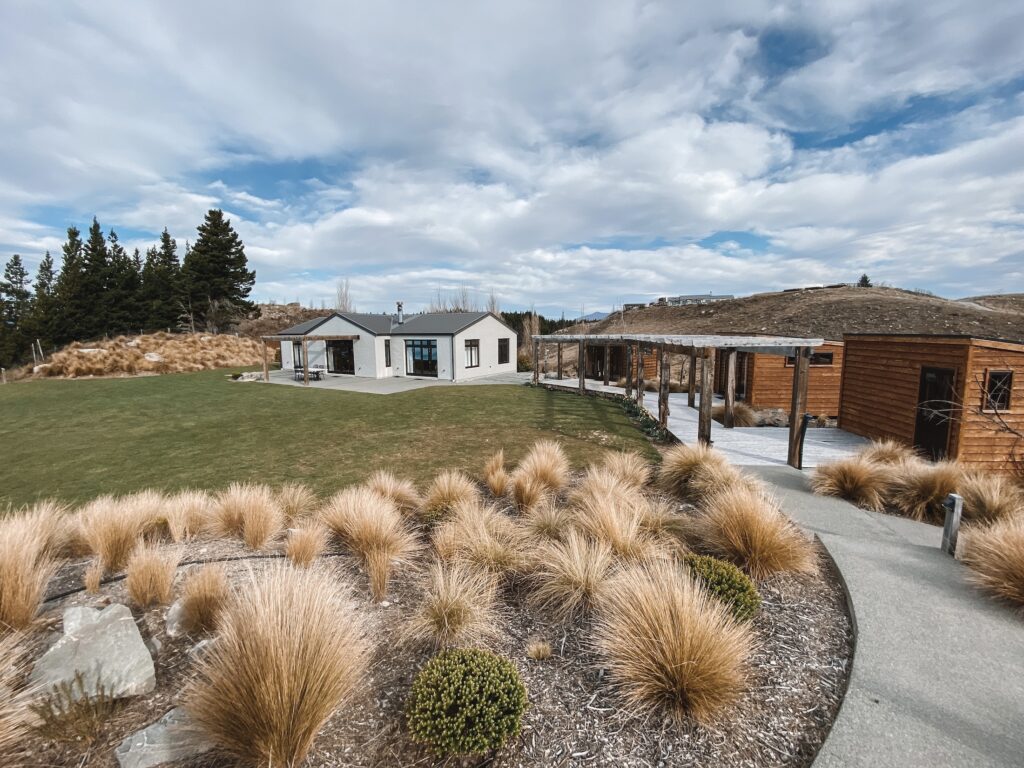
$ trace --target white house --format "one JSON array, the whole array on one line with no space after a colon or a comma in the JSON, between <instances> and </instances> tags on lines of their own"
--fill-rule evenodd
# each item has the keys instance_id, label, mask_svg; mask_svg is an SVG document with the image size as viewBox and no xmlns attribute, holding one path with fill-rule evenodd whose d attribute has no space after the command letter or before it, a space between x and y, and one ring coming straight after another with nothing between
<instances>
[{"instance_id":1,"label":"white house","mask_svg":"<svg viewBox=\"0 0 1024 768\"><path fill-rule=\"evenodd\" d=\"M323 368L330 374L380 378L395 376L429 377L457 381L516 371L516 332L495 315L487 312L426 313L404 316L401 311L396 315L340 312L305 322L279 332L276 337L288 337L281 341L282 365L285 369L302 368L304 340L308 351L308 367Z\"/></svg>"}]
</instances>

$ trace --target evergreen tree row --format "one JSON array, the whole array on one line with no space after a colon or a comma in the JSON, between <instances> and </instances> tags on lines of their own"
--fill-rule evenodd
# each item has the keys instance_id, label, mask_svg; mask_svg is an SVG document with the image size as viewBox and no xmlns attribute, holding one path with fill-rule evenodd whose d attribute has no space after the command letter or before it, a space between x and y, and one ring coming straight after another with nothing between
<instances>
[{"instance_id":1,"label":"evergreen tree row","mask_svg":"<svg viewBox=\"0 0 1024 768\"><path fill-rule=\"evenodd\" d=\"M106 236L95 216L84 241L77 227L68 227L59 272L49 252L42 258L33 284L19 254L14 254L7 263L0 284L0 366L5 367L32 360L31 346L38 338L45 352L64 344L108 336L170 329L219 332L256 308L248 299L256 274L248 269L243 243L221 210L208 210L193 247L186 244L184 258L179 260L177 243L165 227L158 245L147 249L144 259L137 248L129 255L112 229Z\"/></svg>"}]
</instances>

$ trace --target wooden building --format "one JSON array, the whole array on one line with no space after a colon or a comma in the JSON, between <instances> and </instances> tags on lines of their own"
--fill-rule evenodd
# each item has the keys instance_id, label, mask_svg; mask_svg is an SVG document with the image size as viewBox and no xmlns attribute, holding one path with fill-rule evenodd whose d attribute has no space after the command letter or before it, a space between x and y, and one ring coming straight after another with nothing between
<instances>
[{"instance_id":1,"label":"wooden building","mask_svg":"<svg viewBox=\"0 0 1024 768\"><path fill-rule=\"evenodd\" d=\"M871 438L892 438L914 447L931 458L954 458L967 465L997 471L1009 471L1012 467L1011 456L1024 454L1024 446L1001 425L1024 432L1024 343L959 336L850 334L844 337L845 346L839 428Z\"/></svg>"},{"instance_id":2,"label":"wooden building","mask_svg":"<svg viewBox=\"0 0 1024 768\"><path fill-rule=\"evenodd\" d=\"M739 352L737 356L737 399L756 409L778 408L789 411L795 358L751 352ZM826 341L813 350L811 354L806 409L808 413L833 417L839 414L840 407L844 345L839 341ZM725 350L717 350L716 355L715 393L724 395L726 384Z\"/></svg>"},{"instance_id":3,"label":"wooden building","mask_svg":"<svg viewBox=\"0 0 1024 768\"><path fill-rule=\"evenodd\" d=\"M627 376L626 344L605 344L591 343L587 345L586 360L586 377L602 381L605 377L605 367L607 359L608 373L608 379L612 384ZM652 348L643 350L642 357L644 369L644 380L651 381L658 377L659 369L658 351ZM638 362L636 356L632 356L632 376L636 378ZM607 358L604 352L607 346Z\"/></svg>"}]
</instances>

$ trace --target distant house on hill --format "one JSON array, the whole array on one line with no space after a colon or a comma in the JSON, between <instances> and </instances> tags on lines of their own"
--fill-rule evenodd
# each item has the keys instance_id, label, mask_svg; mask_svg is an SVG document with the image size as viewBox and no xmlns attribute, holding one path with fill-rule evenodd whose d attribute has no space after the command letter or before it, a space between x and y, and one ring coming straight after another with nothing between
<instances>
[{"instance_id":1,"label":"distant house on hill","mask_svg":"<svg viewBox=\"0 0 1024 768\"><path fill-rule=\"evenodd\" d=\"M1024 431L1024 344L1003 340L963 336L912 334L849 334L844 337L846 356L843 368L842 401L838 422L841 429L872 438L892 438L913 447L932 459L949 458L973 467L999 471L1012 471L1011 453L1019 458L1024 448L1011 430Z\"/></svg>"},{"instance_id":2,"label":"distant house on hill","mask_svg":"<svg viewBox=\"0 0 1024 768\"><path fill-rule=\"evenodd\" d=\"M709 293L707 294L685 295L662 297L657 300L656 305L673 306L702 305L719 301L735 299L734 295L716 295Z\"/></svg>"},{"instance_id":3,"label":"distant house on hill","mask_svg":"<svg viewBox=\"0 0 1024 768\"><path fill-rule=\"evenodd\" d=\"M488 312L425 313L405 316L400 308L396 315L338 312L299 324L281 331L274 337L280 340L282 367L287 370L320 368L331 374L378 378L397 376L426 377L459 381L516 370L516 332L495 315Z\"/></svg>"}]
</instances>

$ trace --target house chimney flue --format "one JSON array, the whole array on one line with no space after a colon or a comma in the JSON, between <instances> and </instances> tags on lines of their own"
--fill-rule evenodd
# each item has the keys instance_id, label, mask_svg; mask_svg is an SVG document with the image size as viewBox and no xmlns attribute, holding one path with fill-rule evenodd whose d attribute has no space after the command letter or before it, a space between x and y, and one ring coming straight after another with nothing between
<instances>
[{"instance_id":1,"label":"house chimney flue","mask_svg":"<svg viewBox=\"0 0 1024 768\"><path fill-rule=\"evenodd\" d=\"M399 301L397 303L397 323L400 325L404 323L403 302Z\"/></svg>"}]
</instances>

